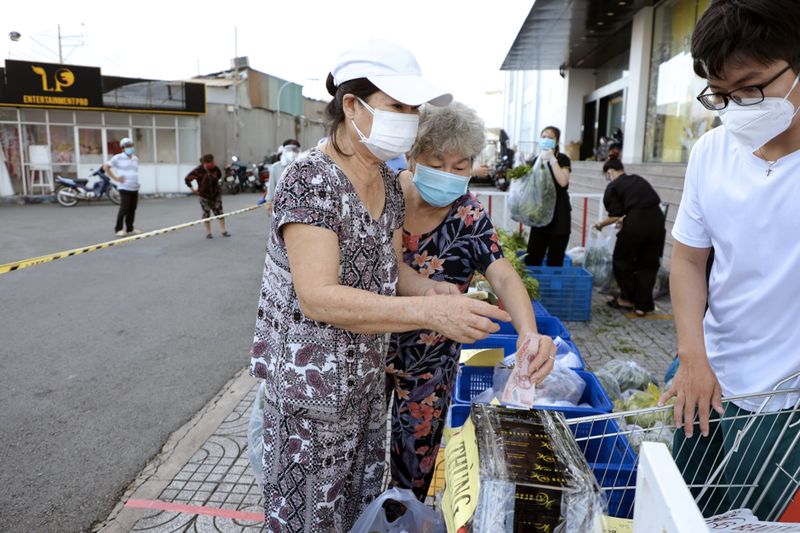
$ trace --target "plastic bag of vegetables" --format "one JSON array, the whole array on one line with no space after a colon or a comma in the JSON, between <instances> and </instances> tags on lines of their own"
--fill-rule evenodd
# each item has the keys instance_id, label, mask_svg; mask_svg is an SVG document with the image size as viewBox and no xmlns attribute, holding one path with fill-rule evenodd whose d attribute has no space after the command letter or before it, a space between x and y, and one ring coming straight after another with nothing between
<instances>
[{"instance_id":1,"label":"plastic bag of vegetables","mask_svg":"<svg viewBox=\"0 0 800 533\"><path fill-rule=\"evenodd\" d=\"M642 442L660 442L666 445L671 453L673 448L673 441L674 433L672 429L660 422L656 422L651 428L647 429L634 425L628 426L628 430L633 430L627 438L630 445L633 450L638 456Z\"/></svg>"},{"instance_id":2,"label":"plastic bag of vegetables","mask_svg":"<svg viewBox=\"0 0 800 533\"><path fill-rule=\"evenodd\" d=\"M642 391L646 390L650 383L658 385L658 380L646 369L634 361L621 359L615 359L608 362L602 367L616 378L618 382L620 390L635 389Z\"/></svg>"},{"instance_id":3,"label":"plastic bag of vegetables","mask_svg":"<svg viewBox=\"0 0 800 533\"><path fill-rule=\"evenodd\" d=\"M651 383L645 391L638 391L631 395L626 400L614 402L614 412L631 411L639 411L657 407L658 400L664 391ZM644 412L625 416L626 424L649 428L654 427L658 424L672 425L674 419L672 409L660 411L650 412ZM669 400L666 405L674 405L674 398Z\"/></svg>"},{"instance_id":4,"label":"plastic bag of vegetables","mask_svg":"<svg viewBox=\"0 0 800 533\"><path fill-rule=\"evenodd\" d=\"M593 275L593 286L602 291L609 291L612 287L615 281L613 273L612 259L616 240L616 233L612 227L606 232L605 230L599 231L593 229L588 237L584 256L583 267Z\"/></svg>"},{"instance_id":5,"label":"plastic bag of vegetables","mask_svg":"<svg viewBox=\"0 0 800 533\"><path fill-rule=\"evenodd\" d=\"M581 357L573 351L571 347L560 337L557 336L553 341L557 348L556 359L568 367L574 369L580 369L584 366Z\"/></svg>"},{"instance_id":6,"label":"plastic bag of vegetables","mask_svg":"<svg viewBox=\"0 0 800 533\"><path fill-rule=\"evenodd\" d=\"M513 220L532 227L540 227L547 226L552 221L556 203L556 191L553 176L540 157L537 158L531 167L518 167L520 169L530 168L530 171L518 178L511 181L508 200L510 213ZM509 173L509 177L514 177ZM520 170L519 173L526 171Z\"/></svg>"},{"instance_id":7,"label":"plastic bag of vegetables","mask_svg":"<svg viewBox=\"0 0 800 533\"><path fill-rule=\"evenodd\" d=\"M577 373L556 359L553 370L550 373L536 389L536 398L533 405L543 405L550 406L563 404L555 402L568 402L574 406L578 405L585 389L586 383Z\"/></svg>"},{"instance_id":8,"label":"plastic bag of vegetables","mask_svg":"<svg viewBox=\"0 0 800 533\"><path fill-rule=\"evenodd\" d=\"M600 368L594 373L612 401L621 399L621 392L619 384L615 376L603 368Z\"/></svg>"}]
</instances>

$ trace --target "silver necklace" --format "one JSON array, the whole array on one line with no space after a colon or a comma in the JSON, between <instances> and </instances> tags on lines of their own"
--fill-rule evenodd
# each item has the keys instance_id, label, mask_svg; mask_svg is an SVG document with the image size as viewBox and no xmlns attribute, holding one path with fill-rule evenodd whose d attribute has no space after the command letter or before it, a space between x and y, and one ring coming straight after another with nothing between
<instances>
[{"instance_id":1,"label":"silver necklace","mask_svg":"<svg viewBox=\"0 0 800 533\"><path fill-rule=\"evenodd\" d=\"M761 148L758 148L758 151L762 159L767 163L768 167L766 171L766 175L768 176L770 175L772 166L776 163L777 163L777 160L772 162L768 161L761 150Z\"/></svg>"}]
</instances>

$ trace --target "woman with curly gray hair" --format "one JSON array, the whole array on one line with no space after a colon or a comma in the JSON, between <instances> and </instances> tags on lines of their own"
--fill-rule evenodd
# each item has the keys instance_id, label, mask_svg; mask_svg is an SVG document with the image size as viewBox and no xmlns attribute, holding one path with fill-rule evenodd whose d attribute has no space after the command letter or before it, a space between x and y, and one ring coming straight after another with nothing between
<instances>
[{"instance_id":1,"label":"woman with curly gray hair","mask_svg":"<svg viewBox=\"0 0 800 533\"><path fill-rule=\"evenodd\" d=\"M473 161L485 145L484 124L473 109L459 102L453 102L447 107L422 106L416 141L406 156L410 167L399 174L406 207L402 250L404 262L428 279L456 284L465 293L476 270L485 276L511 316L513 324L520 336L519 347L527 332L537 332L535 316L525 287L511 264L504 256L493 225L483 207L467 189ZM428 491L456 376L461 344L432 330L423 329L392 335L387 359L387 401L393 397L391 457L392 484L411 489L422 502ZM540 383L552 369L556 349L550 337L543 335L531 378L534 383Z\"/></svg>"}]
</instances>

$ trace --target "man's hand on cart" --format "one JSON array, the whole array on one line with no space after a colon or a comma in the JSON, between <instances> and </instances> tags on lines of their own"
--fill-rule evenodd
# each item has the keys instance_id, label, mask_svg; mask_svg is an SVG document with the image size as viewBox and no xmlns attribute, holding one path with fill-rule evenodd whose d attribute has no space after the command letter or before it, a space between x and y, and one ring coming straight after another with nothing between
<instances>
[{"instance_id":1,"label":"man's hand on cart","mask_svg":"<svg viewBox=\"0 0 800 533\"><path fill-rule=\"evenodd\" d=\"M722 406L721 387L716 375L708 363L707 359L703 361L693 361L689 358L683 357L678 370L673 379L671 387L659 398L658 406L663 407L670 398L676 398L674 406L674 426L679 429L683 426L686 437L691 438L693 434L695 409L697 409L701 433L706 438L709 433L709 426L710 406L721 415L725 412Z\"/></svg>"}]
</instances>

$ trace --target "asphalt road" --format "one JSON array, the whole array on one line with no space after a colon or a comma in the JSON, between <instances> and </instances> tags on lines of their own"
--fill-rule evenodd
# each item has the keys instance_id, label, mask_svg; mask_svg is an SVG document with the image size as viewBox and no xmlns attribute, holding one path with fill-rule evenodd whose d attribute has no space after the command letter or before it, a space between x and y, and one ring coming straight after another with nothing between
<instances>
[{"instance_id":1,"label":"asphalt road","mask_svg":"<svg viewBox=\"0 0 800 533\"><path fill-rule=\"evenodd\" d=\"M233 237L222 238L218 222L212 222L213 239L207 239L201 225L0 275L0 528L4 532L82 532L106 517L130 482L165 443L170 434L182 426L212 398L234 374L248 364L269 226L263 209L228 218L227 228ZM117 207L106 201L67 208L54 204L0 207L0 264L112 240ZM201 218L197 198L139 200L135 227L146 232ZM223 198L227 212L254 204L260 196L242 194Z\"/></svg>"}]
</instances>

